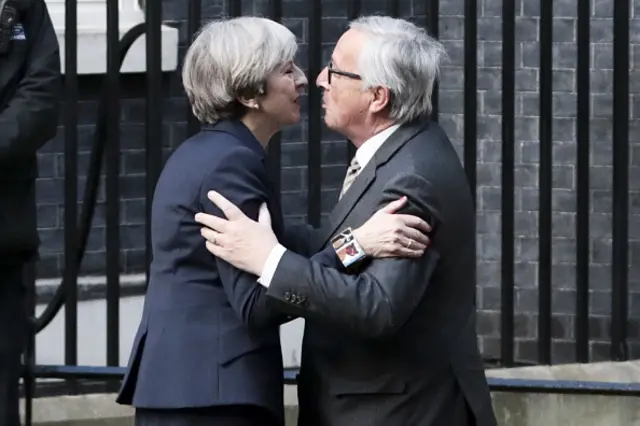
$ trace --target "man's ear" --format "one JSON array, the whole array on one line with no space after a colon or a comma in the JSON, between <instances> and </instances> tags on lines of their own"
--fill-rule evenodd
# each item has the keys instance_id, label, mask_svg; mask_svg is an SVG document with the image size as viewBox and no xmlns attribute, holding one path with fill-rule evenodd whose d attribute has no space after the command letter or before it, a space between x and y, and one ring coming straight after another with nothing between
<instances>
[{"instance_id":1,"label":"man's ear","mask_svg":"<svg viewBox=\"0 0 640 426\"><path fill-rule=\"evenodd\" d=\"M389 88L379 86L371 89L372 96L373 98L370 107L371 111L375 113L379 113L389 106L391 99L391 93Z\"/></svg>"}]
</instances>

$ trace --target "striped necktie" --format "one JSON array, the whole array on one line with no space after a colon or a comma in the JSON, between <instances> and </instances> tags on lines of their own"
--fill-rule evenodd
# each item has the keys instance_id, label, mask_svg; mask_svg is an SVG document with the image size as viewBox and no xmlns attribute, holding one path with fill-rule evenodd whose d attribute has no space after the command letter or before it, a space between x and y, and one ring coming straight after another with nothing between
<instances>
[{"instance_id":1,"label":"striped necktie","mask_svg":"<svg viewBox=\"0 0 640 426\"><path fill-rule=\"evenodd\" d=\"M341 193L339 198L341 199L358 175L361 169L361 167L357 160L358 159L354 156L348 169L345 177Z\"/></svg>"}]
</instances>

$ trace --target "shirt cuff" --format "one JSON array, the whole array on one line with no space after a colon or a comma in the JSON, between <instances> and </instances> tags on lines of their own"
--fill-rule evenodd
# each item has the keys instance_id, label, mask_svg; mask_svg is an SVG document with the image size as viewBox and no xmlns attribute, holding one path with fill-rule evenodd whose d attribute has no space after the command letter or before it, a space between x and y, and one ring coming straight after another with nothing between
<instances>
[{"instance_id":1,"label":"shirt cuff","mask_svg":"<svg viewBox=\"0 0 640 426\"><path fill-rule=\"evenodd\" d=\"M275 273L280 261L282 257L286 252L286 248L280 244L277 244L271 251L267 259L265 264L261 276L257 279L258 283L268 288Z\"/></svg>"}]
</instances>

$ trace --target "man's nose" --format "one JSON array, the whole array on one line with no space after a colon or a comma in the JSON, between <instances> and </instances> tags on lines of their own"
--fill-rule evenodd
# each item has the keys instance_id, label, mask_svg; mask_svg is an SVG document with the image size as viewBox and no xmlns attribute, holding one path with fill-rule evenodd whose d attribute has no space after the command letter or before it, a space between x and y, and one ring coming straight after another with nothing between
<instances>
[{"instance_id":1,"label":"man's nose","mask_svg":"<svg viewBox=\"0 0 640 426\"><path fill-rule=\"evenodd\" d=\"M316 85L326 89L327 87L328 89L328 68L325 66L318 76L316 80Z\"/></svg>"}]
</instances>

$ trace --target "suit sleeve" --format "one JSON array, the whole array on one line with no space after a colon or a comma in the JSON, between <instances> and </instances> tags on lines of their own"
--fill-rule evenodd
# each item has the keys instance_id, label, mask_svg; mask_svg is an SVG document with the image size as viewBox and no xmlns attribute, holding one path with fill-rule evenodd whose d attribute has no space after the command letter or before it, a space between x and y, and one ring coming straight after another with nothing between
<instances>
[{"instance_id":1,"label":"suit sleeve","mask_svg":"<svg viewBox=\"0 0 640 426\"><path fill-rule=\"evenodd\" d=\"M241 209L243 213L252 219L257 221L260 205L267 200L267 191L265 185L264 166L261 159L253 152L245 148L236 150L227 158L221 161L219 166L214 169L204 181L200 193L200 201L202 209L206 213L220 217L225 218L222 212L208 199L207 194L210 190L215 190ZM260 328L277 326L292 319L281 312L275 312L273 304L267 304L266 289L257 282L257 277L234 267L222 259L216 258L216 263L222 284L232 307L244 324L252 328Z\"/></svg>"},{"instance_id":2,"label":"suit sleeve","mask_svg":"<svg viewBox=\"0 0 640 426\"><path fill-rule=\"evenodd\" d=\"M286 224L282 244L290 250L300 255L307 257L311 257L313 253L310 252L314 240L316 240L318 231L309 224L294 223L296 224Z\"/></svg>"},{"instance_id":3,"label":"suit sleeve","mask_svg":"<svg viewBox=\"0 0 640 426\"><path fill-rule=\"evenodd\" d=\"M16 157L32 155L48 141L55 136L58 120L58 102L60 78L60 56L58 43L49 14L45 5L35 3L28 12L40 16L27 16L34 24L29 26L26 36L33 38L31 50L26 61L24 75L10 101L0 113L0 160L10 160Z\"/></svg>"},{"instance_id":4,"label":"suit sleeve","mask_svg":"<svg viewBox=\"0 0 640 426\"><path fill-rule=\"evenodd\" d=\"M332 247L328 247L321 251L322 252L317 253L311 257L311 261L315 262L315 263L341 271L345 271L344 265L342 264L335 251Z\"/></svg>"},{"instance_id":5,"label":"suit sleeve","mask_svg":"<svg viewBox=\"0 0 640 426\"><path fill-rule=\"evenodd\" d=\"M283 246L295 253L311 259L319 264L337 269L344 270L344 268L333 248L329 247L322 251L314 254L311 250L315 246L315 242L319 237L320 230L316 229L308 224L291 224L286 226L283 238L281 242Z\"/></svg>"},{"instance_id":6,"label":"suit sleeve","mask_svg":"<svg viewBox=\"0 0 640 426\"><path fill-rule=\"evenodd\" d=\"M428 287L439 260L439 253L433 248L429 248L421 258L390 258L374 259L358 275L349 275L338 270L320 265L289 251L284 254L276 270L267 293L269 297L275 299L288 312L295 315L329 322L349 329L354 333L373 338L380 338L392 335L407 321ZM381 207L403 196L407 196L408 202L402 212L420 217L432 225L433 233L437 232L440 216L437 202L429 183L421 177L413 174L403 174L388 182L384 189L379 203Z\"/></svg>"}]
</instances>

